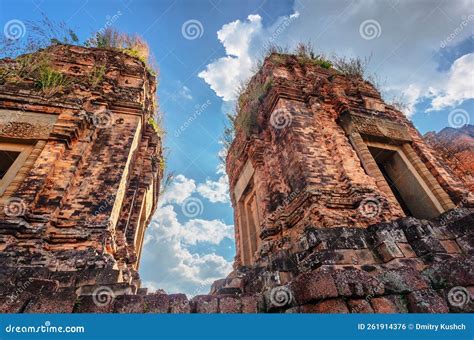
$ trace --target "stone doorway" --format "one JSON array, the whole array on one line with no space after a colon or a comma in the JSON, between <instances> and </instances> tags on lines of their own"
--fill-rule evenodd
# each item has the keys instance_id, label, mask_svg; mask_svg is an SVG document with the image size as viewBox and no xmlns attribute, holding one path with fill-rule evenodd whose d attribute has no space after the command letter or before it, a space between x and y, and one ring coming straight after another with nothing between
<instances>
[{"instance_id":1,"label":"stone doorway","mask_svg":"<svg viewBox=\"0 0 474 340\"><path fill-rule=\"evenodd\" d=\"M443 212L443 208L419 174L404 154L402 150L394 146L384 147L369 145L368 148L382 174L396 199L407 216L412 216L417 218L428 219L434 218Z\"/></svg>"},{"instance_id":2,"label":"stone doorway","mask_svg":"<svg viewBox=\"0 0 474 340\"><path fill-rule=\"evenodd\" d=\"M11 151L7 150L0 150L0 179L4 179L3 178L11 167L17 158L20 154L20 152Z\"/></svg>"},{"instance_id":3,"label":"stone doorway","mask_svg":"<svg viewBox=\"0 0 474 340\"><path fill-rule=\"evenodd\" d=\"M254 257L259 245L259 225L260 221L255 188L252 179L248 185L239 202L241 234L242 258L244 264L249 265L254 264Z\"/></svg>"}]
</instances>

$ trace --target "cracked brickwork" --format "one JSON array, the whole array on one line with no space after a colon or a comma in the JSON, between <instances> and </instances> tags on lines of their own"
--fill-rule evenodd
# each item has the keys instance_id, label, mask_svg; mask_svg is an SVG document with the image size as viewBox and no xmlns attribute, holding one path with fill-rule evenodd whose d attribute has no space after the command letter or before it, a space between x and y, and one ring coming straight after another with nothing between
<instances>
[{"instance_id":1,"label":"cracked brickwork","mask_svg":"<svg viewBox=\"0 0 474 340\"><path fill-rule=\"evenodd\" d=\"M50 290L69 288L59 299L65 301L58 306L66 304L68 294L76 295L98 284L126 285L130 291L136 291L140 284L137 271L145 229L156 207L162 174L161 159L161 139L148 122L155 114L156 81L142 62L119 51L68 46L55 46L34 54L47 58L50 67L69 78L69 84L48 95L35 86L36 79L27 74L22 79L7 79L0 87L0 141L10 144L31 145L32 151L1 197L0 224L0 275L3 292L24 282L38 290L33 293L35 299L44 305L31 307L23 304L20 308L37 311L56 304ZM103 68L103 73L95 84L91 84L91 75L99 65ZM15 60L5 59L0 62L1 67L16 67ZM2 304L13 308L14 304Z\"/></svg>"},{"instance_id":2,"label":"cracked brickwork","mask_svg":"<svg viewBox=\"0 0 474 340\"><path fill-rule=\"evenodd\" d=\"M26 130L44 143L35 144L28 159L34 161L18 187L14 180L5 193L17 196L27 202L26 212L14 220L2 217L0 224L1 268L0 309L4 312L196 313L338 313L473 312L474 270L474 217L471 192L425 141L403 114L385 103L370 83L325 69L294 56L274 55L267 59L241 98L241 120L227 158L230 191L235 217L237 252L233 272L212 285L210 293L189 298L183 294L151 293L140 287L136 270L140 254L140 222L143 211L154 211L161 176L155 157L161 157L160 141L140 117L150 115L155 87L140 62L119 52L59 47L51 51L65 71L74 69L79 77L98 55L112 63L99 93L81 85L70 97L88 98L93 96L109 110L120 115L109 130L90 128L87 117L78 113L88 105L65 104L63 97L38 103L30 84L24 84L27 92L21 96L5 84L1 89L0 106L12 108L28 103L28 110L59 115L53 124L47 118L36 122L37 129ZM429 219L411 217L383 173L373 153L374 148L383 149L383 157L400 156L395 165L408 164L406 175L427 194L416 198L436 215ZM147 205L150 186L154 187L151 207ZM115 204L123 194L122 204Z\"/></svg>"},{"instance_id":3,"label":"cracked brickwork","mask_svg":"<svg viewBox=\"0 0 474 340\"><path fill-rule=\"evenodd\" d=\"M356 77L345 76L332 69L324 69L300 57L274 54L265 60L262 68L252 79L240 99L236 136L228 152L227 167L235 219L237 252L233 274L214 285L214 292L235 291L236 279L245 293L264 294L262 310L296 312L442 312L459 310L446 299L450 288L459 286L472 293L474 274L472 267L474 218L472 192L449 168L402 113L382 100L379 93L371 84ZM422 199L434 201L430 219L409 217L370 149L376 147L390 155L397 154L407 165L406 173L400 173L399 181L411 176L412 180L402 189L418 198L411 201L407 194L407 203L423 204ZM426 192L425 197L411 192L406 188L416 184ZM460 310L473 310L469 299ZM450 268L458 268L455 275L446 276ZM274 297L288 298L285 304ZM246 203L255 201L257 206Z\"/></svg>"}]
</instances>

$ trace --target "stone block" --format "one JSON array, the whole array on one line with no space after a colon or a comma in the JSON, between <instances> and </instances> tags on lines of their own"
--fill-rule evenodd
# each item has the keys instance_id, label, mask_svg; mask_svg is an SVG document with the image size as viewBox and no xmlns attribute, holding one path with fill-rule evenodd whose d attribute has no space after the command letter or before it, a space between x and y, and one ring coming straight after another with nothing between
<instances>
[{"instance_id":1,"label":"stone block","mask_svg":"<svg viewBox=\"0 0 474 340\"><path fill-rule=\"evenodd\" d=\"M434 290L430 289L425 289L412 292L407 295L408 307L410 312L417 313L446 313L450 311L446 303Z\"/></svg>"},{"instance_id":2,"label":"stone block","mask_svg":"<svg viewBox=\"0 0 474 340\"><path fill-rule=\"evenodd\" d=\"M404 256L402 252L398 247L395 242L385 241L383 241L376 249L377 252L384 262L388 262L396 258L400 258Z\"/></svg>"},{"instance_id":3,"label":"stone block","mask_svg":"<svg viewBox=\"0 0 474 340\"><path fill-rule=\"evenodd\" d=\"M474 263L474 259L469 256L458 256L460 257L450 258L445 261L435 263L430 267L423 271L423 275L428 278L435 289L442 289L440 288L459 286L466 287L474 285Z\"/></svg>"},{"instance_id":4,"label":"stone block","mask_svg":"<svg viewBox=\"0 0 474 340\"><path fill-rule=\"evenodd\" d=\"M338 292L333 278L330 273L321 271L312 271L314 272L300 274L289 284L289 290L298 304L302 305L310 302L338 296Z\"/></svg>"},{"instance_id":5,"label":"stone block","mask_svg":"<svg viewBox=\"0 0 474 340\"><path fill-rule=\"evenodd\" d=\"M282 250L270 255L270 264L269 269L272 271L276 271L285 272L294 271L296 268L296 260L295 260L293 255L289 254L290 253L286 250Z\"/></svg>"},{"instance_id":6,"label":"stone block","mask_svg":"<svg viewBox=\"0 0 474 340\"><path fill-rule=\"evenodd\" d=\"M345 303L342 298L333 299L325 300L321 302L314 304L308 304L301 306L301 312L304 313L349 313L349 309L347 307Z\"/></svg>"},{"instance_id":7,"label":"stone block","mask_svg":"<svg viewBox=\"0 0 474 340\"><path fill-rule=\"evenodd\" d=\"M90 295L86 295L84 296L80 296L76 301L74 307L74 313L112 313L114 309L113 303L115 298L111 298L108 300L102 300L98 301L94 296Z\"/></svg>"},{"instance_id":8,"label":"stone block","mask_svg":"<svg viewBox=\"0 0 474 340\"><path fill-rule=\"evenodd\" d=\"M390 299L386 297L375 297L371 299L370 298L370 303L375 313L385 313L389 314L394 313L400 313L400 311L396 304Z\"/></svg>"},{"instance_id":9,"label":"stone block","mask_svg":"<svg viewBox=\"0 0 474 340\"><path fill-rule=\"evenodd\" d=\"M116 297L114 303L114 313L144 313L144 297L140 295L122 295Z\"/></svg>"},{"instance_id":10,"label":"stone block","mask_svg":"<svg viewBox=\"0 0 474 340\"><path fill-rule=\"evenodd\" d=\"M415 239L410 241L410 244L412 248L419 257L429 254L439 253L443 253L446 251L445 250L441 244L440 241L433 237L422 237L424 238Z\"/></svg>"},{"instance_id":11,"label":"stone block","mask_svg":"<svg viewBox=\"0 0 474 340\"><path fill-rule=\"evenodd\" d=\"M374 313L374 311L371 306L369 302L365 299L351 299L347 301L348 308L349 306L350 313Z\"/></svg>"},{"instance_id":12,"label":"stone block","mask_svg":"<svg viewBox=\"0 0 474 340\"><path fill-rule=\"evenodd\" d=\"M171 294L167 296L169 297L170 313L190 313L191 311L189 301L186 296L185 294Z\"/></svg>"},{"instance_id":13,"label":"stone block","mask_svg":"<svg viewBox=\"0 0 474 340\"><path fill-rule=\"evenodd\" d=\"M471 234L467 234L469 235L462 236L456 239L457 242L460 247L464 253L471 255L474 255L474 238Z\"/></svg>"},{"instance_id":14,"label":"stone block","mask_svg":"<svg viewBox=\"0 0 474 340\"><path fill-rule=\"evenodd\" d=\"M360 297L364 298L370 295L372 296L381 295L384 293L384 284L376 278L361 270L355 269L348 269L346 270L335 270L332 274L339 295L347 297Z\"/></svg>"},{"instance_id":15,"label":"stone block","mask_svg":"<svg viewBox=\"0 0 474 340\"><path fill-rule=\"evenodd\" d=\"M231 296L221 296L223 297L219 297L219 312L222 313L241 313L242 309L242 306L241 299L237 297Z\"/></svg>"},{"instance_id":16,"label":"stone block","mask_svg":"<svg viewBox=\"0 0 474 340\"><path fill-rule=\"evenodd\" d=\"M454 254L461 253L461 250L455 240L440 240L440 242L441 244L448 254Z\"/></svg>"},{"instance_id":17,"label":"stone block","mask_svg":"<svg viewBox=\"0 0 474 340\"><path fill-rule=\"evenodd\" d=\"M19 313L23 312L25 308L27 308L30 303L34 303L36 300L36 296L28 292L24 292L19 294L13 295L12 294L6 295L0 295L0 313Z\"/></svg>"},{"instance_id":18,"label":"stone block","mask_svg":"<svg viewBox=\"0 0 474 340\"><path fill-rule=\"evenodd\" d=\"M144 301L144 312L147 313L169 313L170 309L170 305L169 296L166 294L148 294L143 297Z\"/></svg>"},{"instance_id":19,"label":"stone block","mask_svg":"<svg viewBox=\"0 0 474 340\"><path fill-rule=\"evenodd\" d=\"M242 313L257 313L258 311L258 299L256 296L250 295L246 295L248 296L242 296L241 299L242 309Z\"/></svg>"},{"instance_id":20,"label":"stone block","mask_svg":"<svg viewBox=\"0 0 474 340\"><path fill-rule=\"evenodd\" d=\"M397 243L398 248L402 251L404 257L411 258L417 257L416 253L413 250L409 243Z\"/></svg>"},{"instance_id":21,"label":"stone block","mask_svg":"<svg viewBox=\"0 0 474 340\"><path fill-rule=\"evenodd\" d=\"M217 313L218 311L218 299L216 296L208 295L196 295L190 302L192 309L193 313Z\"/></svg>"},{"instance_id":22,"label":"stone block","mask_svg":"<svg viewBox=\"0 0 474 340\"><path fill-rule=\"evenodd\" d=\"M24 313L72 313L77 299L76 295L73 288L67 288L65 289L61 289L55 292L48 296L37 299L34 303L30 304L25 308Z\"/></svg>"},{"instance_id":23,"label":"stone block","mask_svg":"<svg viewBox=\"0 0 474 340\"><path fill-rule=\"evenodd\" d=\"M384 271L377 277L384 284L386 292L389 293L402 294L411 292L417 290L429 288L428 282L419 272L412 268L408 267L403 267L401 268Z\"/></svg>"}]
</instances>

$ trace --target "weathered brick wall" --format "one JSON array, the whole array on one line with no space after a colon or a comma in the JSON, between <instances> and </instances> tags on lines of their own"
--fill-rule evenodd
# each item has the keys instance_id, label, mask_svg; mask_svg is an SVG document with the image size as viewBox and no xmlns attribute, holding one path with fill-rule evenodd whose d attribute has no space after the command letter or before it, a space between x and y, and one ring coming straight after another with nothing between
<instances>
[{"instance_id":1,"label":"weathered brick wall","mask_svg":"<svg viewBox=\"0 0 474 340\"><path fill-rule=\"evenodd\" d=\"M404 115L393 107L385 104L374 87L361 79L344 76L332 69L325 69L295 56L273 55L265 61L263 67L252 79L240 99L240 110L237 117L237 135L228 153L227 164L236 229L237 253L233 273L225 280L216 282L213 293L225 293L242 290L246 294L263 294L263 311L328 312L443 312L460 310L447 297L449 290L461 289L468 300L461 310L473 310L469 301L474 281L472 266L474 217L469 189L454 176ZM383 143L399 147L446 211L438 219L429 221L406 217L394 195L367 150L366 141ZM256 189L260 219L256 234L250 235L259 239L254 264L244 267L241 252L244 243L249 241L242 237L245 214L236 199L243 190L241 179L249 162L253 168L253 185ZM270 301L272 292L284 302ZM450 266L455 273L449 274Z\"/></svg>"},{"instance_id":2,"label":"weathered brick wall","mask_svg":"<svg viewBox=\"0 0 474 340\"><path fill-rule=\"evenodd\" d=\"M260 241L254 265L244 267L237 254L233 273L212 285L210 294L189 298L182 294L150 293L138 286L135 265L140 254L133 241L143 201L149 186L158 183L161 175L153 156L159 156L160 142L145 123L138 143L134 143L140 115L150 114L149 103L139 109L132 98L146 98L155 87L127 79L103 88L106 99L120 91L120 98L130 98L127 105L100 101L119 117L109 130L91 128L86 118L77 122L82 106L55 106L51 100L38 106L36 111L58 113L62 119L55 131L40 148L38 158L16 193L28 203L26 213L15 217L28 224L1 219L0 229L3 251L0 258L0 312L195 313L254 313L258 312L313 313L334 313L473 312L474 269L474 213L462 184L452 177L404 116L393 108L385 105L369 83L341 76L333 71L301 63L294 57L285 57L285 63L273 64L269 59L252 81L263 85L270 76L272 85L249 101L259 105L243 104L243 109L257 113L246 134L240 130L228 154L227 165L234 208L237 204L234 194L240 173L249 161L255 170L253 175L259 213L263 215L258 234ZM436 181L459 206L430 221L405 216L394 197L386 191L380 178L368 175L361 164L363 156L354 149L362 140L360 135L347 133L347 111L364 121L356 132L368 132L410 141L412 147L404 150L413 159L416 152L426 168L415 164L428 180ZM137 61L115 52L79 49L81 55L103 53L126 64L126 70L111 71L112 82L122 72L129 74ZM369 198L378 202L375 211L360 210L360 205ZM237 249L241 248L239 211L235 211ZM118 212L113 209L121 191L125 196ZM132 87L133 95L125 96L119 84ZM120 190L120 180L127 168L126 186ZM15 101L2 99L0 105L14 107ZM406 130L389 123L372 124L384 120L402 124ZM137 145L128 167L127 153ZM148 88L143 97L133 90ZM74 65L82 58L73 54ZM113 217L116 222L111 229L109 222Z\"/></svg>"},{"instance_id":3,"label":"weathered brick wall","mask_svg":"<svg viewBox=\"0 0 474 340\"><path fill-rule=\"evenodd\" d=\"M294 56L274 55L266 60L262 68L253 78L240 100L241 110L238 117L247 112L253 112L254 120L246 134L243 128L237 129L237 135L229 151L227 162L232 203L235 209L236 235L238 253L235 265L240 265L239 253L240 245L240 217L234 194L239 177L246 163L250 161L255 169L254 181L256 186L261 219L260 230L260 256L274 248L295 248L296 240L308 224L315 224L318 228L337 227L366 227L372 224L396 219L405 216L400 206L393 195L381 173L375 177L368 174L362 166L363 161L354 146L361 143L361 135L370 135L372 139L400 145L399 138L409 140L410 149L405 151L425 181L433 186L433 192L443 204L446 211L467 198L468 190L455 178L448 173L411 123L403 114L391 106L385 104L376 90L371 84L360 79L347 77L331 69L327 69L302 61ZM344 119L348 114L360 120L355 130L357 136L348 133L344 126ZM376 214L364 213L363 204L376 201ZM374 163L364 166L378 170ZM258 100L254 100L255 93L259 94Z\"/></svg>"},{"instance_id":4,"label":"weathered brick wall","mask_svg":"<svg viewBox=\"0 0 474 340\"><path fill-rule=\"evenodd\" d=\"M27 61L33 66L39 60L46 60L48 68L62 74L68 80L63 85L42 90L38 88L39 76L32 67L22 74L17 72L3 80L0 86L0 110L6 110L0 122L0 140L16 143L32 143L35 151L16 176L14 182L0 199L0 281L5 289L14 289L21 281L49 282L36 293L40 295L44 289L45 299L54 287L67 288L76 295L83 286L120 283L132 285L129 289L136 290L139 285L137 270L144 230L156 206L162 175L161 140L149 122L156 110L156 81L144 63L119 51L59 45L36 53ZM2 70L16 70L22 62L22 58L0 60ZM42 123L44 116L52 117L49 127ZM24 121L25 116L32 117L30 121Z\"/></svg>"},{"instance_id":5,"label":"weathered brick wall","mask_svg":"<svg viewBox=\"0 0 474 340\"><path fill-rule=\"evenodd\" d=\"M474 271L472 227L474 223L474 215L470 209L461 209L443 215L435 221L420 221L413 218L405 218L389 223L376 224L367 228L308 228L301 236L301 251L293 255L283 251L270 256L268 265L238 269L227 278L215 282L209 295L200 295L189 299L184 294L148 293L145 288L137 290L128 283L110 284L112 270L94 269L65 273L50 273L49 279L33 278L39 272L30 268L20 268L23 279L15 282L12 286L2 285L0 289L0 312L115 313L257 313L274 312L297 313L425 313L474 312ZM80 292L70 282L83 282Z\"/></svg>"}]
</instances>

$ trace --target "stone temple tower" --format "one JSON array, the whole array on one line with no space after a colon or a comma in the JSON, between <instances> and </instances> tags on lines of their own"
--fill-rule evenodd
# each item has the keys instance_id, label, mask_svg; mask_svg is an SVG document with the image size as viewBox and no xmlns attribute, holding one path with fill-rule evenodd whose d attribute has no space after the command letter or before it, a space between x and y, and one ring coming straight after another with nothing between
<instances>
[{"instance_id":1,"label":"stone temple tower","mask_svg":"<svg viewBox=\"0 0 474 340\"><path fill-rule=\"evenodd\" d=\"M2 310L7 312L30 311L68 311L60 307L67 303L72 308L77 295L88 294L98 286L106 284L111 291L135 292L139 286L138 268L145 229L156 206L162 174L161 140L152 121L155 111L156 80L141 61L120 51L57 45L30 55L0 61L0 267L0 279L2 285ZM3 293L8 291L12 294L24 285L37 287L13 300L8 300Z\"/></svg>"},{"instance_id":2,"label":"stone temple tower","mask_svg":"<svg viewBox=\"0 0 474 340\"><path fill-rule=\"evenodd\" d=\"M443 261L455 263L466 270L468 263L472 264L474 215L472 195L428 146L410 121L396 108L385 103L374 86L358 77L345 75L311 57L274 54L265 59L261 69L251 80L239 100L239 111L235 121L236 136L228 152L227 163L232 204L235 210L236 270L221 287L229 286L232 278L239 277L245 282L252 282L248 289L265 289L285 286L291 296L293 310L306 312L376 310L389 305L393 312L404 310L394 302L398 298L372 305L365 300L359 308L356 300L370 293L377 295L401 293L402 289L383 289L384 283L393 280L401 284L410 278L425 283L422 294L417 287L407 288L404 293L411 292L408 309L412 311L448 311L442 295L434 292L439 282L429 289L429 279L420 277L419 272L445 276ZM474 285L474 276L471 268L467 279L462 286ZM421 308L423 299L431 307ZM462 285L454 279L451 285ZM346 298L355 298L347 304Z\"/></svg>"},{"instance_id":3,"label":"stone temple tower","mask_svg":"<svg viewBox=\"0 0 474 340\"><path fill-rule=\"evenodd\" d=\"M236 120L237 133L227 156L230 193L235 211L237 253L233 272L212 285L210 293L189 298L183 294L167 294L161 290L151 293L140 287L138 270L145 229L156 207L163 170L161 140L154 122L156 81L143 62L121 50L59 45L28 55L0 61L0 312L237 313L276 312L473 312L474 270L473 201L466 185L454 173L427 144L403 114L383 102L372 85L360 79L341 74L320 61L306 57L272 54L253 78L240 99L240 111Z\"/></svg>"}]
</instances>

